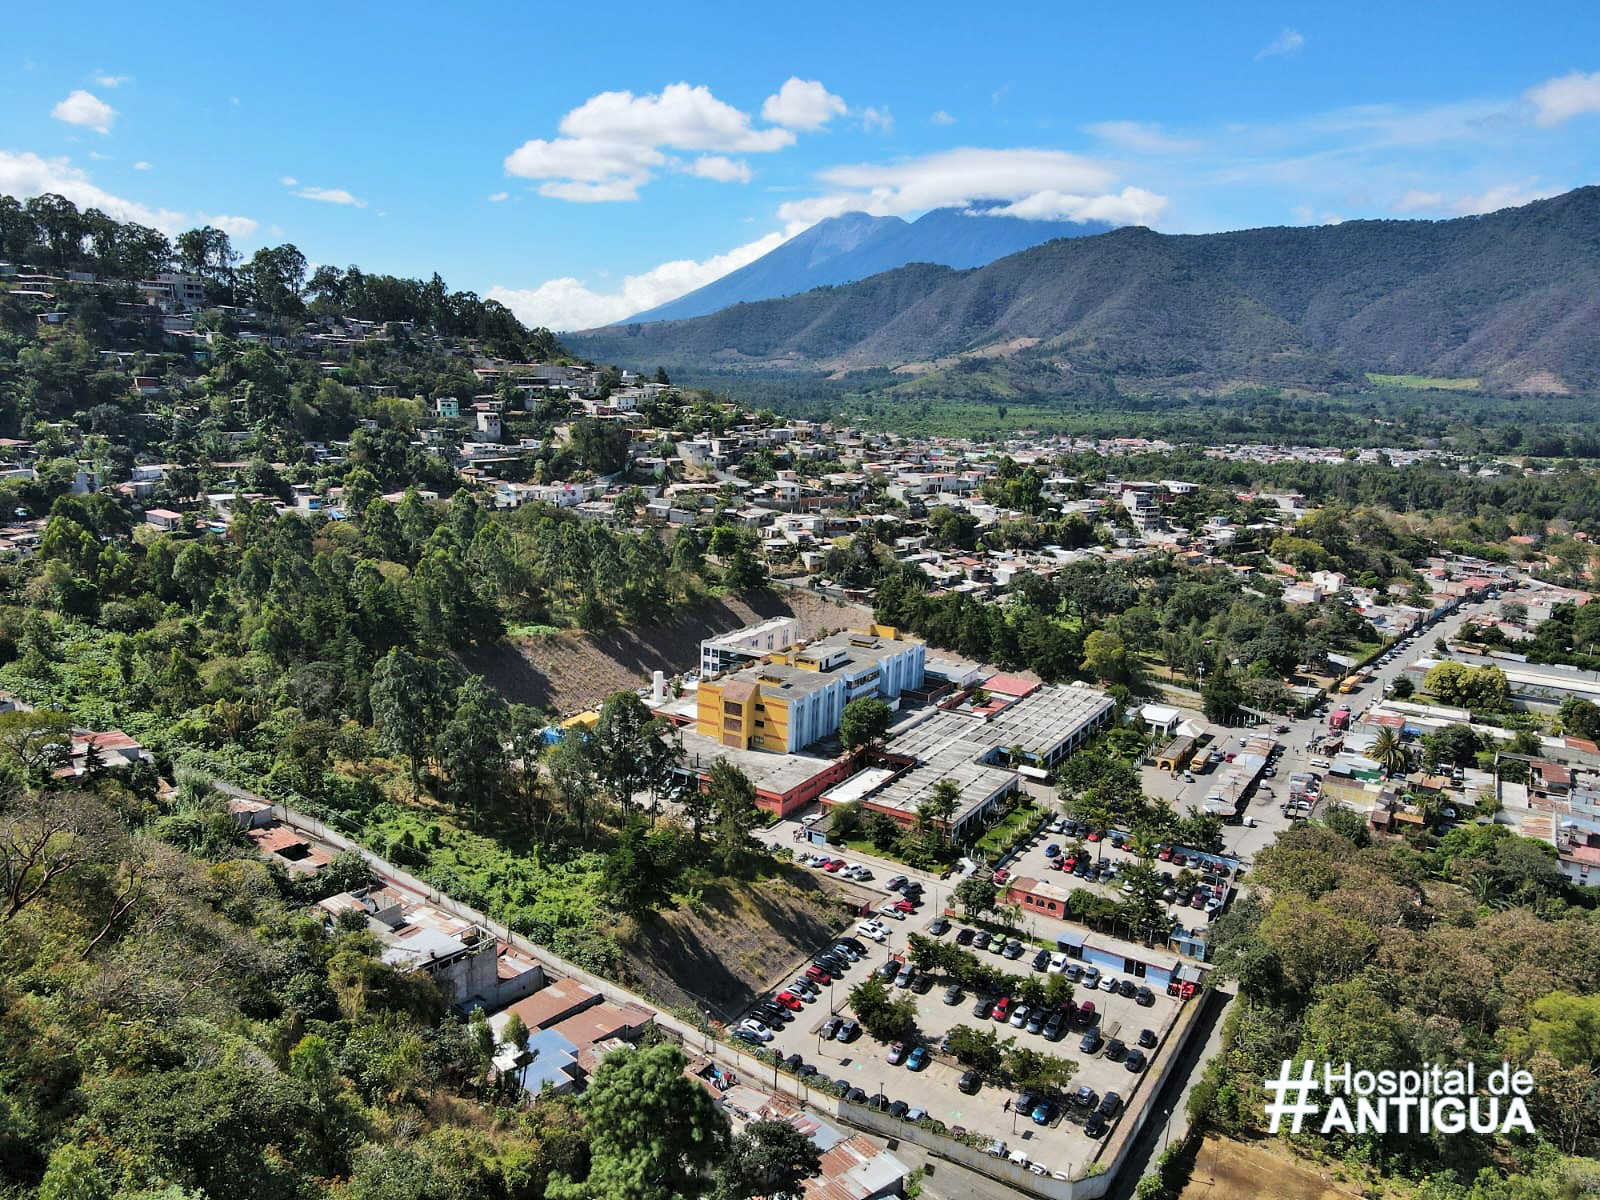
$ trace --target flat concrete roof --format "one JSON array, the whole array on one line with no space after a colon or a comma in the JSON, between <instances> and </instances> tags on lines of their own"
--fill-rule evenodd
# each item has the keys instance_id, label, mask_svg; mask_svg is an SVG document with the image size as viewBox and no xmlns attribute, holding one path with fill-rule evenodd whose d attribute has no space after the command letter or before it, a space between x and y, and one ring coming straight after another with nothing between
<instances>
[{"instance_id":1,"label":"flat concrete roof","mask_svg":"<svg viewBox=\"0 0 1600 1200\"><path fill-rule=\"evenodd\" d=\"M833 761L822 757L725 746L691 728L684 728L678 732L683 749L683 763L690 769L708 769L718 758L724 758L746 774L759 791L782 795L802 785L820 773L833 767Z\"/></svg>"}]
</instances>

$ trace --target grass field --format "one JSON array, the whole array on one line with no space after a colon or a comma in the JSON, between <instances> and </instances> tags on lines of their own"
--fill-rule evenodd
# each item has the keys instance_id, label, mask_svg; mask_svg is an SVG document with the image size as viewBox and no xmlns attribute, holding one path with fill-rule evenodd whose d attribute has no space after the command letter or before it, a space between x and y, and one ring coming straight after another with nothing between
<instances>
[{"instance_id":1,"label":"grass field","mask_svg":"<svg viewBox=\"0 0 1600 1200\"><path fill-rule=\"evenodd\" d=\"M1431 377L1426 376L1403 374L1389 375L1385 374L1367 373L1366 377L1372 384L1421 390L1476 391L1481 389L1481 378L1469 378Z\"/></svg>"}]
</instances>

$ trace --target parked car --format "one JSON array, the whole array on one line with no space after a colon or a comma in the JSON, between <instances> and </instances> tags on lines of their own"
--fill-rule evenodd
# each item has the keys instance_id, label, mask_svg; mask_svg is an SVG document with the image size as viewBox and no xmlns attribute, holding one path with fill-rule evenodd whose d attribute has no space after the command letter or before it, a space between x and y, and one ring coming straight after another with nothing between
<instances>
[{"instance_id":1,"label":"parked car","mask_svg":"<svg viewBox=\"0 0 1600 1200\"><path fill-rule=\"evenodd\" d=\"M887 960L874 969L874 973L883 981L891 981L896 977L901 967L901 961L892 958Z\"/></svg>"},{"instance_id":2,"label":"parked car","mask_svg":"<svg viewBox=\"0 0 1600 1200\"><path fill-rule=\"evenodd\" d=\"M892 1043L885 1058L889 1065L900 1065L905 1059L910 1049L906 1043L897 1041Z\"/></svg>"},{"instance_id":3,"label":"parked car","mask_svg":"<svg viewBox=\"0 0 1600 1200\"><path fill-rule=\"evenodd\" d=\"M1001 1021L1008 1020L1012 1007L1012 1000L1008 997L1003 997L994 1004L991 1014L994 1020Z\"/></svg>"},{"instance_id":4,"label":"parked car","mask_svg":"<svg viewBox=\"0 0 1600 1200\"><path fill-rule=\"evenodd\" d=\"M975 950L984 950L989 946L993 936L986 930L980 930L976 932L971 944Z\"/></svg>"},{"instance_id":5,"label":"parked car","mask_svg":"<svg viewBox=\"0 0 1600 1200\"><path fill-rule=\"evenodd\" d=\"M1136 1002L1139 1006L1148 1007L1154 1005L1154 992L1147 986L1140 986L1135 993Z\"/></svg>"},{"instance_id":6,"label":"parked car","mask_svg":"<svg viewBox=\"0 0 1600 1200\"><path fill-rule=\"evenodd\" d=\"M1130 1072L1135 1073L1143 1069L1148 1059L1142 1050L1136 1049L1128 1050L1124 1063L1125 1068Z\"/></svg>"},{"instance_id":7,"label":"parked car","mask_svg":"<svg viewBox=\"0 0 1600 1200\"><path fill-rule=\"evenodd\" d=\"M919 1071L925 1068L930 1060L930 1054L926 1046L920 1044L913 1048L906 1061L906 1068L911 1071Z\"/></svg>"},{"instance_id":8,"label":"parked car","mask_svg":"<svg viewBox=\"0 0 1600 1200\"><path fill-rule=\"evenodd\" d=\"M1137 1040L1138 1046L1146 1048L1154 1048L1158 1043L1157 1037L1153 1030L1146 1028L1140 1030Z\"/></svg>"},{"instance_id":9,"label":"parked car","mask_svg":"<svg viewBox=\"0 0 1600 1200\"><path fill-rule=\"evenodd\" d=\"M942 998L943 1002L946 1006L953 1006L959 1003L963 998L964 994L959 984L952 984L945 991Z\"/></svg>"},{"instance_id":10,"label":"parked car","mask_svg":"<svg viewBox=\"0 0 1600 1200\"><path fill-rule=\"evenodd\" d=\"M843 1023L843 1018L836 1016L831 1016L822 1026L819 1032L820 1038L824 1040L833 1040L837 1034L840 1027Z\"/></svg>"},{"instance_id":11,"label":"parked car","mask_svg":"<svg viewBox=\"0 0 1600 1200\"><path fill-rule=\"evenodd\" d=\"M1082 1037L1079 1048L1081 1053L1091 1055L1099 1051L1101 1044L1101 1035L1097 1027L1091 1027Z\"/></svg>"},{"instance_id":12,"label":"parked car","mask_svg":"<svg viewBox=\"0 0 1600 1200\"><path fill-rule=\"evenodd\" d=\"M774 1035L774 1031L762 1022L754 1019L746 1019L737 1026L737 1030L750 1034L762 1042L770 1041Z\"/></svg>"},{"instance_id":13,"label":"parked car","mask_svg":"<svg viewBox=\"0 0 1600 1200\"><path fill-rule=\"evenodd\" d=\"M1045 1008L1041 1007L1031 1011L1025 1027L1030 1034L1040 1034L1050 1014Z\"/></svg>"},{"instance_id":14,"label":"parked car","mask_svg":"<svg viewBox=\"0 0 1600 1200\"><path fill-rule=\"evenodd\" d=\"M886 928L875 922L863 922L856 927L856 931L865 937L879 943L886 941L889 935Z\"/></svg>"},{"instance_id":15,"label":"parked car","mask_svg":"<svg viewBox=\"0 0 1600 1200\"><path fill-rule=\"evenodd\" d=\"M769 1040L771 1035L764 1037L753 1030L741 1026L735 1028L732 1035L735 1039L756 1045L760 1045Z\"/></svg>"},{"instance_id":16,"label":"parked car","mask_svg":"<svg viewBox=\"0 0 1600 1200\"><path fill-rule=\"evenodd\" d=\"M1081 977L1081 982L1086 989L1093 989L1098 986L1100 978L1100 972L1098 967L1090 965L1084 967Z\"/></svg>"},{"instance_id":17,"label":"parked car","mask_svg":"<svg viewBox=\"0 0 1600 1200\"><path fill-rule=\"evenodd\" d=\"M1006 941L1001 953L1005 959L1014 961L1021 957L1024 949L1020 940L1013 938Z\"/></svg>"},{"instance_id":18,"label":"parked car","mask_svg":"<svg viewBox=\"0 0 1600 1200\"><path fill-rule=\"evenodd\" d=\"M948 919L943 916L937 916L930 924L928 928L929 934L933 936L941 936L951 928L951 924Z\"/></svg>"},{"instance_id":19,"label":"parked car","mask_svg":"<svg viewBox=\"0 0 1600 1200\"><path fill-rule=\"evenodd\" d=\"M1034 957L1031 963L1031 968L1037 972L1044 972L1048 968L1051 958L1051 952L1046 949L1040 949Z\"/></svg>"},{"instance_id":20,"label":"parked car","mask_svg":"<svg viewBox=\"0 0 1600 1200\"><path fill-rule=\"evenodd\" d=\"M967 927L963 927L958 932L955 939L956 945L965 947L973 943L977 931Z\"/></svg>"},{"instance_id":21,"label":"parked car","mask_svg":"<svg viewBox=\"0 0 1600 1200\"><path fill-rule=\"evenodd\" d=\"M900 874L892 877L885 884L886 888L891 891L900 891L909 881L907 876Z\"/></svg>"},{"instance_id":22,"label":"parked car","mask_svg":"<svg viewBox=\"0 0 1600 1200\"><path fill-rule=\"evenodd\" d=\"M1106 1129L1106 1122L1099 1112L1095 1111L1090 1113L1083 1123L1082 1130L1087 1137L1098 1138L1103 1135Z\"/></svg>"},{"instance_id":23,"label":"parked car","mask_svg":"<svg viewBox=\"0 0 1600 1200\"><path fill-rule=\"evenodd\" d=\"M1085 1001L1080 1004L1078 1012L1078 1020L1085 1025L1092 1025L1096 1018L1096 1007L1093 1001Z\"/></svg>"},{"instance_id":24,"label":"parked car","mask_svg":"<svg viewBox=\"0 0 1600 1200\"><path fill-rule=\"evenodd\" d=\"M1008 1025L1017 1028L1023 1027L1031 1010L1026 1004L1017 1004L1010 1012L1008 1019Z\"/></svg>"},{"instance_id":25,"label":"parked car","mask_svg":"<svg viewBox=\"0 0 1600 1200\"><path fill-rule=\"evenodd\" d=\"M820 995L820 989L810 981L802 979L798 979L790 985L789 990L808 998L814 999Z\"/></svg>"},{"instance_id":26,"label":"parked car","mask_svg":"<svg viewBox=\"0 0 1600 1200\"><path fill-rule=\"evenodd\" d=\"M899 909L897 905L906 903L903 901L886 903L877 910L879 914L895 920L904 921L906 917L906 910Z\"/></svg>"},{"instance_id":27,"label":"parked car","mask_svg":"<svg viewBox=\"0 0 1600 1200\"><path fill-rule=\"evenodd\" d=\"M777 1002L792 1011L799 1011L803 1009L804 1003L797 995L788 991L781 991L774 997Z\"/></svg>"},{"instance_id":28,"label":"parked car","mask_svg":"<svg viewBox=\"0 0 1600 1200\"><path fill-rule=\"evenodd\" d=\"M1047 858L1056 858L1060 853L1060 846L1055 843L1050 843L1045 849L1044 853Z\"/></svg>"},{"instance_id":29,"label":"parked car","mask_svg":"<svg viewBox=\"0 0 1600 1200\"><path fill-rule=\"evenodd\" d=\"M917 970L914 964L907 962L898 974L895 980L895 986L902 989L910 987L917 974Z\"/></svg>"},{"instance_id":30,"label":"parked car","mask_svg":"<svg viewBox=\"0 0 1600 1200\"><path fill-rule=\"evenodd\" d=\"M1058 1040L1063 1036L1067 1023L1067 1016L1064 1010L1059 1009L1050 1015L1040 1031L1046 1039L1053 1042Z\"/></svg>"},{"instance_id":31,"label":"parked car","mask_svg":"<svg viewBox=\"0 0 1600 1200\"><path fill-rule=\"evenodd\" d=\"M867 1102L868 1097L864 1090L858 1087L851 1087L845 1094L845 1099L853 1103L859 1104Z\"/></svg>"},{"instance_id":32,"label":"parked car","mask_svg":"<svg viewBox=\"0 0 1600 1200\"><path fill-rule=\"evenodd\" d=\"M975 1018L986 1018L991 1017L995 1006L996 996L980 994L974 1004L971 1015Z\"/></svg>"},{"instance_id":33,"label":"parked car","mask_svg":"<svg viewBox=\"0 0 1600 1200\"><path fill-rule=\"evenodd\" d=\"M1128 1052L1126 1044L1117 1038L1111 1038L1106 1045L1104 1053L1106 1058L1111 1061L1121 1061Z\"/></svg>"},{"instance_id":34,"label":"parked car","mask_svg":"<svg viewBox=\"0 0 1600 1200\"><path fill-rule=\"evenodd\" d=\"M958 1082L958 1088L962 1093L970 1095L975 1094L980 1090L982 1083L981 1077L976 1070L968 1070L963 1073Z\"/></svg>"},{"instance_id":35,"label":"parked car","mask_svg":"<svg viewBox=\"0 0 1600 1200\"><path fill-rule=\"evenodd\" d=\"M1031 1118L1035 1124L1043 1126L1049 1124L1054 1115L1054 1107L1048 1099L1040 1099L1033 1107L1031 1111Z\"/></svg>"},{"instance_id":36,"label":"parked car","mask_svg":"<svg viewBox=\"0 0 1600 1200\"><path fill-rule=\"evenodd\" d=\"M1093 1109L1098 1105L1099 1099L1098 1095L1093 1088L1085 1084L1076 1089L1071 1098L1073 1103L1078 1107L1084 1109Z\"/></svg>"},{"instance_id":37,"label":"parked car","mask_svg":"<svg viewBox=\"0 0 1600 1200\"><path fill-rule=\"evenodd\" d=\"M1122 997L1131 998L1135 996L1137 990L1137 986L1133 980L1125 977L1118 985L1116 990Z\"/></svg>"},{"instance_id":38,"label":"parked car","mask_svg":"<svg viewBox=\"0 0 1600 1200\"><path fill-rule=\"evenodd\" d=\"M1064 967L1063 972L1068 982L1077 983L1080 979L1083 973L1083 968L1081 964L1075 963L1069 963Z\"/></svg>"},{"instance_id":39,"label":"parked car","mask_svg":"<svg viewBox=\"0 0 1600 1200\"><path fill-rule=\"evenodd\" d=\"M1103 1117L1109 1118L1115 1116L1121 1107L1121 1099L1118 1093L1114 1091L1107 1091L1103 1096L1096 1111Z\"/></svg>"},{"instance_id":40,"label":"parked car","mask_svg":"<svg viewBox=\"0 0 1600 1200\"><path fill-rule=\"evenodd\" d=\"M831 975L826 971L814 965L805 970L805 977L817 983L827 985L831 980Z\"/></svg>"},{"instance_id":41,"label":"parked car","mask_svg":"<svg viewBox=\"0 0 1600 1200\"><path fill-rule=\"evenodd\" d=\"M860 1035L860 1025L856 1020L847 1018L841 1024L834 1038L841 1043L848 1043L853 1041Z\"/></svg>"}]
</instances>

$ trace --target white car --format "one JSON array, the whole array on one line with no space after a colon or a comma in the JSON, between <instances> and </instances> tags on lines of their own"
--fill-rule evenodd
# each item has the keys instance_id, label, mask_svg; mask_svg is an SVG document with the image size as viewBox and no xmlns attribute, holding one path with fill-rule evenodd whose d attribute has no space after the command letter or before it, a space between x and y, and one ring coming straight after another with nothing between
<instances>
[{"instance_id":1,"label":"white car","mask_svg":"<svg viewBox=\"0 0 1600 1200\"><path fill-rule=\"evenodd\" d=\"M1099 985L1100 990L1110 992L1116 990L1117 986L1117 982L1113 977L1105 976L1100 980Z\"/></svg>"},{"instance_id":2,"label":"white car","mask_svg":"<svg viewBox=\"0 0 1600 1200\"><path fill-rule=\"evenodd\" d=\"M893 906L893 902L885 905L878 910L879 914L901 921L906 920L906 914L897 910Z\"/></svg>"},{"instance_id":3,"label":"white car","mask_svg":"<svg viewBox=\"0 0 1600 1200\"><path fill-rule=\"evenodd\" d=\"M1047 973L1052 974L1059 974L1063 972L1068 961L1068 956L1063 952L1055 952L1050 959L1047 968Z\"/></svg>"},{"instance_id":4,"label":"white car","mask_svg":"<svg viewBox=\"0 0 1600 1200\"><path fill-rule=\"evenodd\" d=\"M753 1019L746 1019L737 1026L738 1029L759 1038L763 1042L770 1041L774 1035L772 1030L762 1023Z\"/></svg>"},{"instance_id":5,"label":"white car","mask_svg":"<svg viewBox=\"0 0 1600 1200\"><path fill-rule=\"evenodd\" d=\"M1027 1005L1017 1005L1012 1011L1008 1021L1009 1026L1019 1028L1025 1025L1031 1011Z\"/></svg>"},{"instance_id":6,"label":"white car","mask_svg":"<svg viewBox=\"0 0 1600 1200\"><path fill-rule=\"evenodd\" d=\"M888 939L888 931L884 927L875 923L864 922L856 927L857 933L874 941L881 943Z\"/></svg>"}]
</instances>

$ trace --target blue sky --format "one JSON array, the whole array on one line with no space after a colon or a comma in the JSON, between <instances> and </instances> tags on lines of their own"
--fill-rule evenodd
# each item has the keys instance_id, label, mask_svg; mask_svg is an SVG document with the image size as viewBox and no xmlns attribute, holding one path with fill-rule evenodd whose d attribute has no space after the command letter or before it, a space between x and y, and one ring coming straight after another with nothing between
<instances>
[{"instance_id":1,"label":"blue sky","mask_svg":"<svg viewBox=\"0 0 1600 1200\"><path fill-rule=\"evenodd\" d=\"M1171 232L1485 212L1600 180L1600 4L1391 3L1143 5L1136 10L1052 4L814 4L800 11L751 5L220 5L13 5L0 65L0 191L25 196L48 190L174 231L208 220L230 230L241 250L291 240L313 260L414 275L438 270L450 285L502 298L528 320L568 329L616 320L709 281L824 216L854 208L913 217L927 208L1000 197L1020 216L1133 221Z\"/></svg>"}]
</instances>

